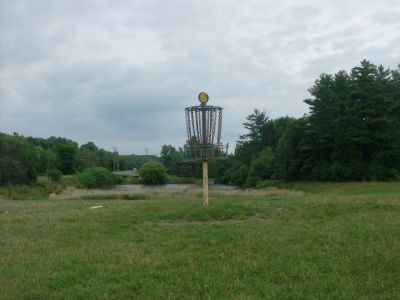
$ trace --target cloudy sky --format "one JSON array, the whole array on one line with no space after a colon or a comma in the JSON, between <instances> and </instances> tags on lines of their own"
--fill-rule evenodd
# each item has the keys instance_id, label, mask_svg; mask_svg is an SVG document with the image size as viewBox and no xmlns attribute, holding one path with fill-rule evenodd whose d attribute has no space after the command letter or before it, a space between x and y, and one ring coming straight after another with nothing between
<instances>
[{"instance_id":1,"label":"cloudy sky","mask_svg":"<svg viewBox=\"0 0 400 300\"><path fill-rule=\"evenodd\" d=\"M183 145L185 137L184 107L196 105L199 91L207 91L210 97L209 104L224 107L223 140L232 145L243 132L242 124L255 107L264 110L273 118L286 115L298 117L309 111L302 100L308 96L307 90L321 73L332 73L342 69L348 70L365 58L373 63L395 68L400 61L400 0L292 1L279 0L251 1L128 0L98 0L57 1L51 0L0 0L0 131L40 137L61 136L75 140L81 144L91 141L108 150L115 145L122 154L134 153L143 154L147 147L152 154L159 154L162 144Z\"/></svg>"}]
</instances>

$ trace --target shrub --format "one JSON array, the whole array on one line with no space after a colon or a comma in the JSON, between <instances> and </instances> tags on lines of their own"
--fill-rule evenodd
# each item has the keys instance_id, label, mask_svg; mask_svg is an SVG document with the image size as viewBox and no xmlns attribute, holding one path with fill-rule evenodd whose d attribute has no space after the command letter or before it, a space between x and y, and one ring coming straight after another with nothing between
<instances>
[{"instance_id":1,"label":"shrub","mask_svg":"<svg viewBox=\"0 0 400 300\"><path fill-rule=\"evenodd\" d=\"M59 182L54 181L52 180L42 179L38 179L35 185L35 187L42 189L45 194L48 195L52 193L58 194L62 192L64 188L64 186Z\"/></svg>"},{"instance_id":2,"label":"shrub","mask_svg":"<svg viewBox=\"0 0 400 300\"><path fill-rule=\"evenodd\" d=\"M249 172L249 167L246 165L241 165L237 170L233 172L231 176L231 180L230 184L237 186L244 186Z\"/></svg>"},{"instance_id":3,"label":"shrub","mask_svg":"<svg viewBox=\"0 0 400 300\"><path fill-rule=\"evenodd\" d=\"M10 157L2 157L0 160L0 185L13 184L26 184L30 182L27 172L27 170L22 164L22 163Z\"/></svg>"},{"instance_id":4,"label":"shrub","mask_svg":"<svg viewBox=\"0 0 400 300\"><path fill-rule=\"evenodd\" d=\"M275 170L275 154L272 149L272 148L268 147L263 150L251 164L247 177L245 184L248 187L252 187L256 186L257 181L261 180L270 179L273 177Z\"/></svg>"},{"instance_id":5,"label":"shrub","mask_svg":"<svg viewBox=\"0 0 400 300\"><path fill-rule=\"evenodd\" d=\"M56 168L54 168L49 170L49 176L51 180L57 182L61 181L62 177L62 172Z\"/></svg>"},{"instance_id":6,"label":"shrub","mask_svg":"<svg viewBox=\"0 0 400 300\"><path fill-rule=\"evenodd\" d=\"M44 200L48 198L48 194L45 187L35 184L30 185L11 185L0 187L0 199L2 196L10 200Z\"/></svg>"},{"instance_id":7,"label":"shrub","mask_svg":"<svg viewBox=\"0 0 400 300\"><path fill-rule=\"evenodd\" d=\"M142 165L142 166L139 171L144 184L154 185L157 184L163 184L166 182L167 178L167 171L164 165L161 163L154 161L149 161Z\"/></svg>"},{"instance_id":8,"label":"shrub","mask_svg":"<svg viewBox=\"0 0 400 300\"><path fill-rule=\"evenodd\" d=\"M38 161L38 157L40 156L40 152L33 145L29 144L26 138L15 135L11 136L0 133L0 185L29 184L36 181L39 166Z\"/></svg>"},{"instance_id":9,"label":"shrub","mask_svg":"<svg viewBox=\"0 0 400 300\"><path fill-rule=\"evenodd\" d=\"M61 182L64 186L68 186L78 188L81 186L78 179L76 175L64 175L66 176L62 176Z\"/></svg>"},{"instance_id":10,"label":"shrub","mask_svg":"<svg viewBox=\"0 0 400 300\"><path fill-rule=\"evenodd\" d=\"M78 179L81 185L82 185L87 188L109 188L116 184L117 180L116 175L113 174L108 170L104 168L100 167L91 167L93 168L88 168L84 170L79 174L78 175Z\"/></svg>"},{"instance_id":11,"label":"shrub","mask_svg":"<svg viewBox=\"0 0 400 300\"><path fill-rule=\"evenodd\" d=\"M372 163L369 167L369 171L373 180L384 181L396 179L396 171L395 169L391 169L386 167L381 164Z\"/></svg>"}]
</instances>

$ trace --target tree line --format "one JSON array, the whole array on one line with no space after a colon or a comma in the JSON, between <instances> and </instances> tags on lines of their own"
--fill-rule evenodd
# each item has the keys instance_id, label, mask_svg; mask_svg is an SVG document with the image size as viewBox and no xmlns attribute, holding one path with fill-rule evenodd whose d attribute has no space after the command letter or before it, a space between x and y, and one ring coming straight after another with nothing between
<instances>
[{"instance_id":1,"label":"tree line","mask_svg":"<svg viewBox=\"0 0 400 300\"><path fill-rule=\"evenodd\" d=\"M74 141L60 137L50 137L46 139L33 137L25 137L14 133L11 135L0 132L0 185L11 184L28 184L34 182L39 175L47 175L53 170L59 170L63 175L71 174L75 174L91 167L102 167L111 171L116 170L130 170L134 168L139 168L146 162L152 160L159 160L158 156L148 155L121 155L117 152L107 151L96 146L93 142L89 142L80 146Z\"/></svg>"},{"instance_id":2,"label":"tree line","mask_svg":"<svg viewBox=\"0 0 400 300\"><path fill-rule=\"evenodd\" d=\"M229 155L225 161L209 162L209 174L216 182L248 187L259 186L269 180L280 180L289 181L308 180L327 181L396 180L400 179L400 65L393 70L377 66L365 60L348 72L340 71L335 74L321 74L309 91L311 98L303 100L309 107L309 112L300 118L286 117L271 119L262 111L255 109L246 119L243 125L247 133L239 137L234 153ZM99 148L92 142L79 146L76 142L63 138L51 137L47 139L27 137L0 133L0 184L13 183L28 183L34 181L38 174L46 174L51 168L57 168L64 174L73 174L89 167L104 167L110 170L127 170L140 167L147 160L158 160L162 162L170 175L201 178L201 163L184 163L179 151L173 145L162 145L160 156L122 155Z\"/></svg>"},{"instance_id":3,"label":"tree line","mask_svg":"<svg viewBox=\"0 0 400 300\"><path fill-rule=\"evenodd\" d=\"M322 74L309 90L311 97L303 101L309 106L309 113L300 118L283 117L271 120L264 112L256 109L248 116L244 125L248 133L240 137L234 154L225 163L225 170L220 180L242 186L255 186L264 180L275 179L288 181L307 180L329 181L396 180L400 179L400 65L394 70L387 69L364 60L349 72L341 71L335 74Z\"/></svg>"}]
</instances>

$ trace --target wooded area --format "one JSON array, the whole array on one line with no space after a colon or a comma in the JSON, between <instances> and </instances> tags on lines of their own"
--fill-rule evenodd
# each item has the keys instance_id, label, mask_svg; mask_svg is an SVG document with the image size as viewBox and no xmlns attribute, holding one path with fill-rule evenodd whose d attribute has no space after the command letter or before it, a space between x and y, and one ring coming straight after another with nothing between
<instances>
[{"instance_id":1,"label":"wooded area","mask_svg":"<svg viewBox=\"0 0 400 300\"><path fill-rule=\"evenodd\" d=\"M309 105L309 114L297 119L288 117L270 119L262 112L255 110L244 124L249 133L241 137L231 162L230 169L238 171L230 173L230 180L239 185L253 186L261 179L282 179L287 181L304 180L336 181L359 180L386 180L399 179L400 163L400 66L395 70L386 69L382 66L376 66L364 60L360 66L355 67L349 72L341 71L333 75L323 74L316 80L314 86L308 90L312 97L303 101Z\"/></svg>"},{"instance_id":2,"label":"wooded area","mask_svg":"<svg viewBox=\"0 0 400 300\"><path fill-rule=\"evenodd\" d=\"M349 72L341 71L333 75L323 73L309 90L312 97L303 101L309 105L309 113L300 118L286 117L271 119L263 112L257 109L249 115L243 125L249 133L239 137L235 151L226 161L211 162L209 168L210 177L217 182L249 187L262 185L264 180L283 180L287 181L308 180L327 181L398 180L400 176L400 64L395 71L364 61ZM35 182L37 175L46 175L52 169L58 169L64 174L73 174L89 167L104 167L110 170L127 170L140 167L147 160L160 160L166 167L169 174L178 176L201 177L201 165L197 163L183 164L179 151L171 145L163 145L160 156L121 155L98 148L92 141L80 146L74 141L59 137L42 138L24 137L15 133L11 135L0 133L0 184L17 184Z\"/></svg>"}]
</instances>

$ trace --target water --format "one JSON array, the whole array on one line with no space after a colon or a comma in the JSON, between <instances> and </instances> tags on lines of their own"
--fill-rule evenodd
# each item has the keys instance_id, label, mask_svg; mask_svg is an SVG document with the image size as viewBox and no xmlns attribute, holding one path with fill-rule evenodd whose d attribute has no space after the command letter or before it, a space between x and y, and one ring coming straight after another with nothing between
<instances>
[{"instance_id":1,"label":"water","mask_svg":"<svg viewBox=\"0 0 400 300\"><path fill-rule=\"evenodd\" d=\"M136 190L162 189L167 190L189 190L198 189L198 190L202 189L202 186L193 184L176 184L154 185L132 184L126 184L122 185L118 185L113 188L116 190L121 190L125 191ZM209 185L209 190L228 190L235 189L235 187L233 186L219 184Z\"/></svg>"}]
</instances>

